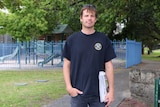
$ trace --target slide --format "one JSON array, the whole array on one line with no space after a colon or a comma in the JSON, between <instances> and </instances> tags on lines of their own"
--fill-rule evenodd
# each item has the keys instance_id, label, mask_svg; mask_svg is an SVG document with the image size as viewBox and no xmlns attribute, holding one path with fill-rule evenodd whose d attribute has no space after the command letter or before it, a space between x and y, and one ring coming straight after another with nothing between
<instances>
[{"instance_id":1,"label":"slide","mask_svg":"<svg viewBox=\"0 0 160 107\"><path fill-rule=\"evenodd\" d=\"M60 54L53 54L51 55L45 59L43 60L45 61L39 62L38 61L38 66L44 67L42 66L47 63L52 60L52 59L60 56Z\"/></svg>"},{"instance_id":2,"label":"slide","mask_svg":"<svg viewBox=\"0 0 160 107\"><path fill-rule=\"evenodd\" d=\"M0 56L0 62L4 63L4 60L9 59L10 59L16 56L18 52L18 45L15 50L14 50L12 54L2 56L1 58Z\"/></svg>"}]
</instances>

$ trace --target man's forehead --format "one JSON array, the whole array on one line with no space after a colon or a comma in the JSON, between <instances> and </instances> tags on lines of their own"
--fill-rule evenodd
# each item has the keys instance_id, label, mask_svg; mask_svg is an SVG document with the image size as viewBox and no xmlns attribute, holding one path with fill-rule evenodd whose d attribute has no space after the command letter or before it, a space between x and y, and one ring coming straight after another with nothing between
<instances>
[{"instance_id":1,"label":"man's forehead","mask_svg":"<svg viewBox=\"0 0 160 107\"><path fill-rule=\"evenodd\" d=\"M85 13L95 14L95 11L87 9L86 9L82 12Z\"/></svg>"}]
</instances>

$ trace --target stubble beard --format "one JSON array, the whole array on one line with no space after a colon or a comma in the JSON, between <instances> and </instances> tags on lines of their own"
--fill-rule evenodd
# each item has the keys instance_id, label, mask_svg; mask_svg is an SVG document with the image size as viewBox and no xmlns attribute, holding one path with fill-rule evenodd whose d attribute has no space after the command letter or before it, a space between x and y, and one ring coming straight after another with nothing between
<instances>
[{"instance_id":1,"label":"stubble beard","mask_svg":"<svg viewBox=\"0 0 160 107\"><path fill-rule=\"evenodd\" d=\"M90 26L83 25L83 28L88 29L94 29L94 25Z\"/></svg>"}]
</instances>

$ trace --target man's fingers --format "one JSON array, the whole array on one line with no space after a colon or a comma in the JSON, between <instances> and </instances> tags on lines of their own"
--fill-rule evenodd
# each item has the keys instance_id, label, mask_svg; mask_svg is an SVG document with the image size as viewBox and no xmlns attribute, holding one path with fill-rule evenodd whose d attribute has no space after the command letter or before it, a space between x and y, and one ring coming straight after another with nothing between
<instances>
[{"instance_id":1,"label":"man's fingers","mask_svg":"<svg viewBox=\"0 0 160 107\"><path fill-rule=\"evenodd\" d=\"M77 89L78 94L83 94L83 92Z\"/></svg>"}]
</instances>

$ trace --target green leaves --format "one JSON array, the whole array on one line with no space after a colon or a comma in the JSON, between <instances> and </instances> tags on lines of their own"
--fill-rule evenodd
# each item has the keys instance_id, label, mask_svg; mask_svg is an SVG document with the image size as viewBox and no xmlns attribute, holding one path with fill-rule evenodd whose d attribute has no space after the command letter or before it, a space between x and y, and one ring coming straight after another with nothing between
<instances>
[{"instance_id":1,"label":"green leaves","mask_svg":"<svg viewBox=\"0 0 160 107\"><path fill-rule=\"evenodd\" d=\"M49 8L44 6L49 3L47 2L49 1L45 2L39 2L39 0L22 0L16 1L22 4L20 5L22 6L16 5L11 5L14 2L10 2L10 3L6 1L6 2L12 6L11 8L9 8L11 12L6 16L9 18L5 19L8 22L2 25L6 27L5 28L6 33L8 33L13 36L14 39L19 38L21 41L30 40L34 38L36 38L41 35L45 33L48 29L49 23L50 20L47 20L47 15L48 11L47 8ZM3 18L2 20L1 18L2 23L3 22L5 22ZM15 12L15 8L16 10Z\"/></svg>"}]
</instances>

